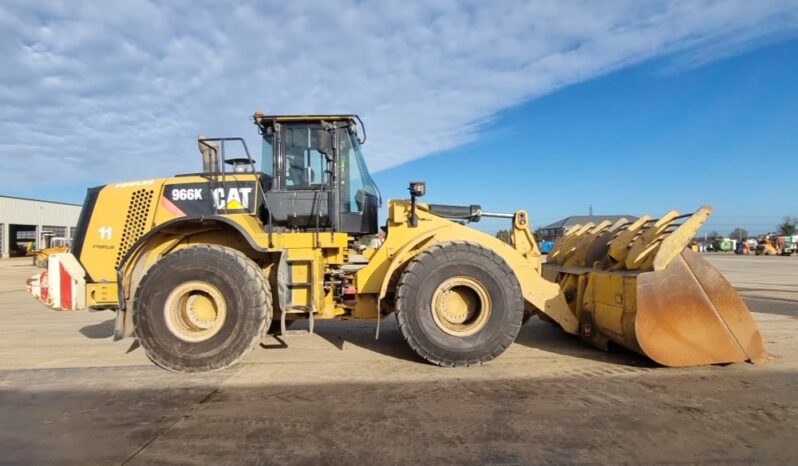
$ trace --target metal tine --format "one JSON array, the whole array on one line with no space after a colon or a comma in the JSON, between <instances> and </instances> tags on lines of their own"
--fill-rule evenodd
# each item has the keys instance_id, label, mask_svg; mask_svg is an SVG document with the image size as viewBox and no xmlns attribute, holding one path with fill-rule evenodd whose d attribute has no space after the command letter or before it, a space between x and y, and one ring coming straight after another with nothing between
<instances>
[{"instance_id":1,"label":"metal tine","mask_svg":"<svg viewBox=\"0 0 798 466\"><path fill-rule=\"evenodd\" d=\"M636 243L630 250L635 256L635 260L631 264L628 255L626 265L628 269L649 270L662 270L680 253L705 222L711 214L712 210L710 206L704 206L691 213L680 214L676 211L671 211L656 222L653 231L647 232L645 239L646 243Z\"/></svg>"},{"instance_id":2,"label":"metal tine","mask_svg":"<svg viewBox=\"0 0 798 466\"><path fill-rule=\"evenodd\" d=\"M565 245L569 243L573 238L578 235L582 228L582 224L578 224L568 229L560 239L556 241L553 247L550 251L547 256L547 260L557 262L556 258L557 259Z\"/></svg>"},{"instance_id":3,"label":"metal tine","mask_svg":"<svg viewBox=\"0 0 798 466\"><path fill-rule=\"evenodd\" d=\"M624 217L618 219L615 224L611 225L607 230L613 232L617 236L620 232L628 228L631 223L629 220Z\"/></svg>"},{"instance_id":4,"label":"metal tine","mask_svg":"<svg viewBox=\"0 0 798 466\"><path fill-rule=\"evenodd\" d=\"M589 222L583 225L577 225L574 227L576 230L573 236L579 236L583 234L592 229L595 225L593 222Z\"/></svg>"},{"instance_id":5,"label":"metal tine","mask_svg":"<svg viewBox=\"0 0 798 466\"><path fill-rule=\"evenodd\" d=\"M608 257L616 264L611 268L616 268L623 263L626 256L631 245L642 232L645 225L653 219L648 214L644 214L636 220L630 223L614 237L610 244L608 252Z\"/></svg>"},{"instance_id":6,"label":"metal tine","mask_svg":"<svg viewBox=\"0 0 798 466\"><path fill-rule=\"evenodd\" d=\"M573 245L583 233L591 229L596 225L589 221L586 225L576 225L567 231L565 236L556 242L554 246L547 256L547 260L555 262L562 265L566 257L572 250Z\"/></svg>"},{"instance_id":7,"label":"metal tine","mask_svg":"<svg viewBox=\"0 0 798 466\"><path fill-rule=\"evenodd\" d=\"M608 220L605 220L597 225L589 231L589 234L595 235L604 231L612 225Z\"/></svg>"},{"instance_id":8,"label":"metal tine","mask_svg":"<svg viewBox=\"0 0 798 466\"><path fill-rule=\"evenodd\" d=\"M590 223L579 227L576 233L567 238L564 239L557 249L554 255L555 261L560 264L564 264L566 261L572 254L581 240L584 238L584 234L592 228L594 224ZM551 258L551 251L549 256Z\"/></svg>"},{"instance_id":9,"label":"metal tine","mask_svg":"<svg viewBox=\"0 0 798 466\"><path fill-rule=\"evenodd\" d=\"M671 210L658 219L646 214L633 222L623 218L610 225L607 221L597 225L590 223L574 226L555 244L555 248L548 255L549 260L560 264L581 265L580 257L584 255L591 242L586 239L591 236L593 240L605 232L610 231L614 233L608 241L609 246L607 254L609 261L604 264L613 264L608 268L635 270L652 261L651 253L657 250L662 241L675 232L699 211L683 214L675 210ZM637 254L634 261L628 261L629 252L633 250Z\"/></svg>"},{"instance_id":10,"label":"metal tine","mask_svg":"<svg viewBox=\"0 0 798 466\"><path fill-rule=\"evenodd\" d=\"M571 247L562 255L563 265L570 266L584 266L588 251L598 237L604 234L612 225L607 219L592 228L586 233L575 239Z\"/></svg>"},{"instance_id":11,"label":"metal tine","mask_svg":"<svg viewBox=\"0 0 798 466\"><path fill-rule=\"evenodd\" d=\"M625 218L620 218L614 224L607 221L603 222L600 226L593 229L591 235L583 239L576 247L577 250L567 259L565 265L570 266L597 268L601 269L611 262L606 258L609 245L612 240L628 228L633 223Z\"/></svg>"},{"instance_id":12,"label":"metal tine","mask_svg":"<svg viewBox=\"0 0 798 466\"><path fill-rule=\"evenodd\" d=\"M612 232L612 237L605 243L608 245L616 238L621 234L626 231L634 223L623 217L622 217L607 229L608 232Z\"/></svg>"},{"instance_id":13,"label":"metal tine","mask_svg":"<svg viewBox=\"0 0 798 466\"><path fill-rule=\"evenodd\" d=\"M643 263L646 257L657 247L658 243L661 239L661 235L663 231L675 217L682 215L676 210L671 210L657 220L633 242L625 258L625 268L628 270L638 270Z\"/></svg>"},{"instance_id":14,"label":"metal tine","mask_svg":"<svg viewBox=\"0 0 798 466\"><path fill-rule=\"evenodd\" d=\"M677 256L682 252L689 242L701 228L712 213L712 209L709 205L704 205L689 215L683 216L688 218L683 222L673 231L661 240L656 254L651 262L651 267L655 270L663 270Z\"/></svg>"}]
</instances>

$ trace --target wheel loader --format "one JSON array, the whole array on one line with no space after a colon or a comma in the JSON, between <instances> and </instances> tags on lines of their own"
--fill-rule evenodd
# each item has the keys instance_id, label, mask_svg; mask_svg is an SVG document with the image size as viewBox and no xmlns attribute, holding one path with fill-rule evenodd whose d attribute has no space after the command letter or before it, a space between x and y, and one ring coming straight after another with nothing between
<instances>
[{"instance_id":1,"label":"wheel loader","mask_svg":"<svg viewBox=\"0 0 798 466\"><path fill-rule=\"evenodd\" d=\"M268 333L288 335L290 323L306 318L311 333L316 319L373 319L378 334L381 320L394 313L402 336L421 359L440 366L480 365L502 354L514 341L524 321L536 315L604 350L612 343L642 353L665 367L763 360L765 353L760 334L744 302L717 269L686 247L711 213L709 206L685 215L672 211L661 217L578 226L557 242L544 262L532 233L528 212L495 213L476 205L444 205L420 202L427 190L424 181L410 182L408 199L388 201L386 222L378 225L381 195L368 170L361 151L366 131L357 115L315 115L269 116L257 112L252 118L262 139L259 168L243 138L198 138L203 170L171 177L113 183L88 190L70 252L50 256L47 270L28 279L28 291L48 305L60 310L109 309L116 311L115 338L136 337L152 361L167 370L189 372L218 370L235 364ZM484 217L504 217L510 225L510 244L468 226ZM383 243L361 241L384 230Z\"/></svg>"}]
</instances>

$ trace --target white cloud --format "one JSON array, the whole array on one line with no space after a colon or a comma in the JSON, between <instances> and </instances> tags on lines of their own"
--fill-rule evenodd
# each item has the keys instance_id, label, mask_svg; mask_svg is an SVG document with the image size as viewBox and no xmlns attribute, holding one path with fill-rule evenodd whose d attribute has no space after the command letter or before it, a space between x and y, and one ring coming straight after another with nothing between
<instances>
[{"instance_id":1,"label":"white cloud","mask_svg":"<svg viewBox=\"0 0 798 466\"><path fill-rule=\"evenodd\" d=\"M565 86L658 55L680 52L691 67L761 39L796 31L798 18L795 0L662 1L658 2L621 1L449 2L441 1L239 2L157 2L130 0L122 2L4 2L0 15L0 152L3 171L16 174L7 186L45 182L37 172L43 165L68 180L137 178L193 170L200 166L193 139L199 131L211 135L241 135L257 146L256 132L248 118L256 108L271 113L357 112L364 118L369 134L368 155L372 168L385 168L466 142L498 111Z\"/></svg>"}]
</instances>

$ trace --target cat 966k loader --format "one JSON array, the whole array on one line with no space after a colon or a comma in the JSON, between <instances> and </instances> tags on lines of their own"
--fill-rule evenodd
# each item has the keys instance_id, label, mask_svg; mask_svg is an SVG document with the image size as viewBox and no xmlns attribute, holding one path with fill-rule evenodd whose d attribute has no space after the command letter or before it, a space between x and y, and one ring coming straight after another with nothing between
<instances>
[{"instance_id":1,"label":"cat 966k loader","mask_svg":"<svg viewBox=\"0 0 798 466\"><path fill-rule=\"evenodd\" d=\"M612 342L644 354L663 365L678 366L760 360L765 354L759 332L746 306L722 275L698 255L685 248L710 214L708 206L686 215L671 211L662 217L578 227L556 243L544 265L532 234L527 212L491 213L476 205L456 206L421 203L426 184L412 181L408 200L389 200L384 241L379 247L357 250L356 240L379 233L380 192L370 176L360 150L366 135L356 115L268 116L256 112L253 119L263 139L259 168L241 138L199 138L203 171L164 178L116 183L89 189L70 251L50 257L47 271L29 278L28 291L54 309L115 309L115 338L136 336L153 362L167 369L188 372L220 369L234 364L267 333L282 333L296 319L308 319L311 332L316 319L378 319L395 313L402 336L421 358L442 366L477 365L499 356L514 340L526 318L536 315L604 349ZM466 225L489 216L507 218L511 225L511 245Z\"/></svg>"}]
</instances>

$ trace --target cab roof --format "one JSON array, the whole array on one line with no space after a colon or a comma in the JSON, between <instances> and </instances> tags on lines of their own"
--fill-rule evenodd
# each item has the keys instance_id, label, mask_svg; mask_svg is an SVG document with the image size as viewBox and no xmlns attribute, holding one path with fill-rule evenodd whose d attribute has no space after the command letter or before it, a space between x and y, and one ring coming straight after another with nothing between
<instances>
[{"instance_id":1,"label":"cab roof","mask_svg":"<svg viewBox=\"0 0 798 466\"><path fill-rule=\"evenodd\" d=\"M346 121L351 120L353 121L358 117L353 114L337 114L315 115L265 115L260 112L256 112L253 116L256 122L264 121L274 121L278 122L285 121L290 121L294 122L301 121L319 121L323 120L332 121Z\"/></svg>"}]
</instances>

